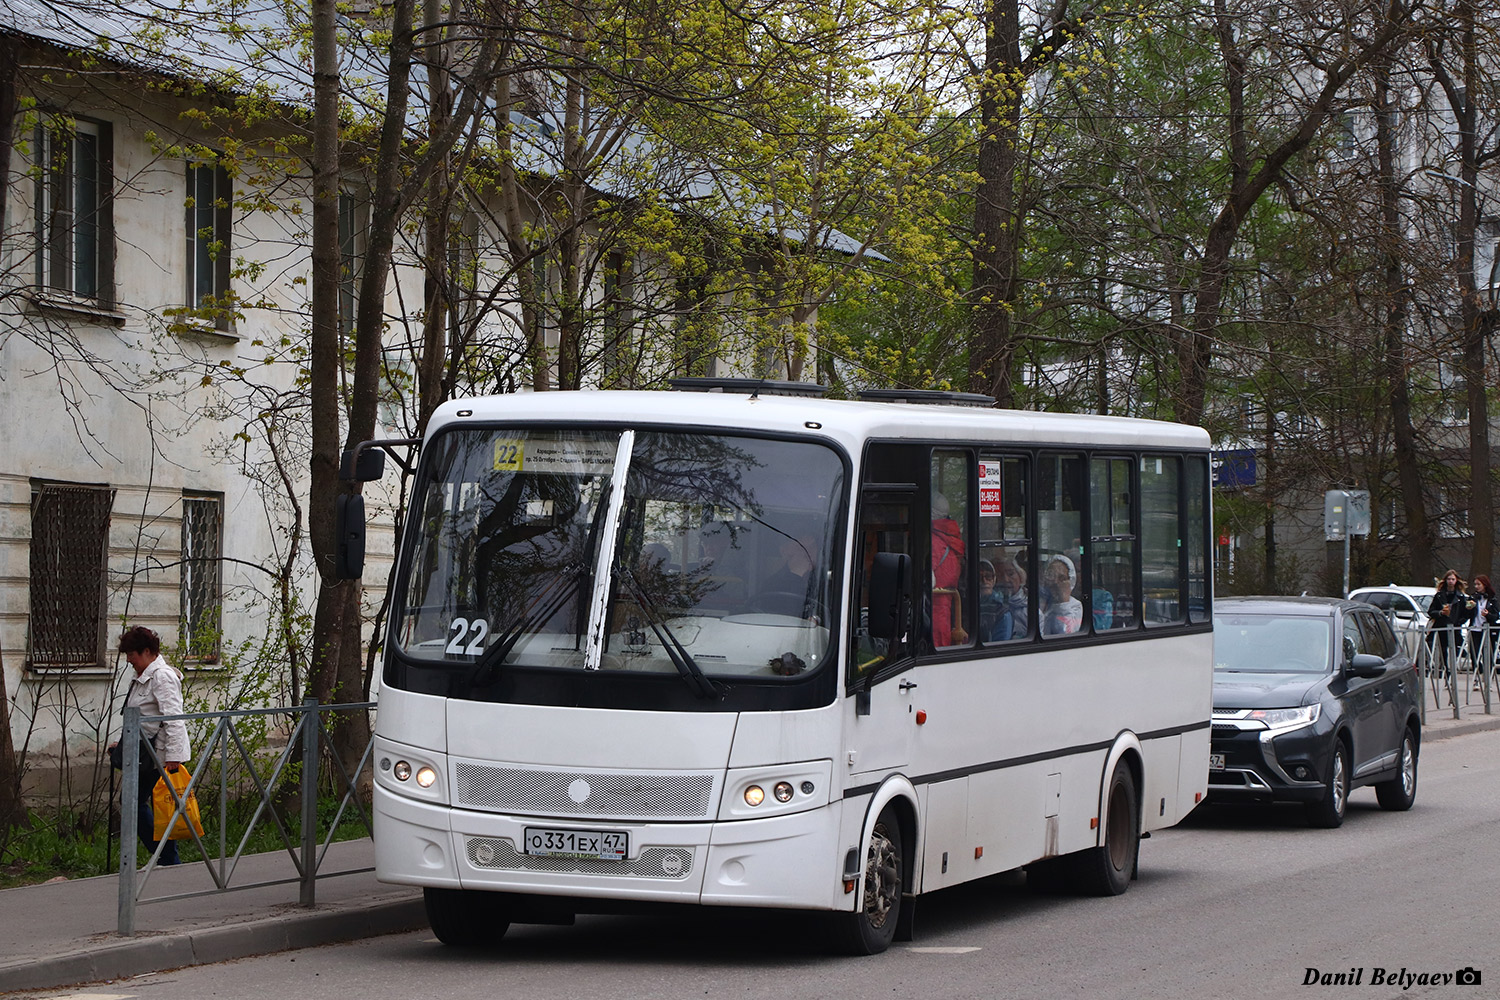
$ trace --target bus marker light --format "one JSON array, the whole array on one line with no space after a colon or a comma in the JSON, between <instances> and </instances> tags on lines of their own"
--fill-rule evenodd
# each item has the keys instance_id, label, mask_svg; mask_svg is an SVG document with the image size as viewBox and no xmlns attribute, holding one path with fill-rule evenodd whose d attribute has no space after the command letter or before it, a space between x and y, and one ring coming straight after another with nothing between
<instances>
[{"instance_id":1,"label":"bus marker light","mask_svg":"<svg viewBox=\"0 0 1500 1000\"><path fill-rule=\"evenodd\" d=\"M977 860L982 858L984 849L983 846L976 846L974 850L974 858Z\"/></svg>"},{"instance_id":2,"label":"bus marker light","mask_svg":"<svg viewBox=\"0 0 1500 1000\"><path fill-rule=\"evenodd\" d=\"M843 885L845 894L849 894L854 892L856 884L855 879L845 879Z\"/></svg>"},{"instance_id":3,"label":"bus marker light","mask_svg":"<svg viewBox=\"0 0 1500 1000\"><path fill-rule=\"evenodd\" d=\"M923 710L918 710L915 714L915 721L917 725L923 725L927 720L927 713Z\"/></svg>"},{"instance_id":4,"label":"bus marker light","mask_svg":"<svg viewBox=\"0 0 1500 1000\"><path fill-rule=\"evenodd\" d=\"M744 797L746 804L753 807L759 805L763 802L765 795L764 791L759 785L751 785L745 790Z\"/></svg>"},{"instance_id":5,"label":"bus marker light","mask_svg":"<svg viewBox=\"0 0 1500 1000\"><path fill-rule=\"evenodd\" d=\"M1093 817L1090 821L1090 830L1097 830L1099 823L1098 817Z\"/></svg>"},{"instance_id":6,"label":"bus marker light","mask_svg":"<svg viewBox=\"0 0 1500 1000\"><path fill-rule=\"evenodd\" d=\"M809 795L813 793L815 789L814 783L810 781L803 781L800 786L803 793Z\"/></svg>"}]
</instances>

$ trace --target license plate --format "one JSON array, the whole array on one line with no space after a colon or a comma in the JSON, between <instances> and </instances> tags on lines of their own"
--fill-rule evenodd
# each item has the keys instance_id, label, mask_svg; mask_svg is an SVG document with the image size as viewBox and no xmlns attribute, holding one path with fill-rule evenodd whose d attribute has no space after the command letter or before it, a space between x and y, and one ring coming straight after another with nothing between
<instances>
[{"instance_id":1,"label":"license plate","mask_svg":"<svg viewBox=\"0 0 1500 1000\"><path fill-rule=\"evenodd\" d=\"M1226 765L1226 758L1224 754L1216 753L1209 754L1209 769L1212 771L1221 771L1225 769Z\"/></svg>"},{"instance_id":2,"label":"license plate","mask_svg":"<svg viewBox=\"0 0 1500 1000\"><path fill-rule=\"evenodd\" d=\"M628 833L621 831L605 831L546 828L524 828L524 854L542 856L568 856L609 860L625 860L628 854Z\"/></svg>"}]
</instances>

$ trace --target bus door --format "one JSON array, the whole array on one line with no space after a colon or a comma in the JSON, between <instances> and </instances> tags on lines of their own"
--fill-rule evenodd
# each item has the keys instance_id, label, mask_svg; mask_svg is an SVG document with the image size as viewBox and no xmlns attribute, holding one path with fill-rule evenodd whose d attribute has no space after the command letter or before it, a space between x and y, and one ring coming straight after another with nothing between
<instances>
[{"instance_id":1,"label":"bus door","mask_svg":"<svg viewBox=\"0 0 1500 1000\"><path fill-rule=\"evenodd\" d=\"M856 567L847 681L856 706L848 747L847 773L854 775L901 770L908 765L914 723L913 688L909 670L917 639L914 595L915 581L912 523L916 486L900 485L867 485L862 493L855 549Z\"/></svg>"}]
</instances>

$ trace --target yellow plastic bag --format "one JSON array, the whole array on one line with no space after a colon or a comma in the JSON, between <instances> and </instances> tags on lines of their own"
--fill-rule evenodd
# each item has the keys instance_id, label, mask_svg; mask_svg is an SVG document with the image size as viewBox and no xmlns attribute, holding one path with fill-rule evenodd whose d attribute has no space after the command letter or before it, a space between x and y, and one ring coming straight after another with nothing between
<instances>
[{"instance_id":1,"label":"yellow plastic bag","mask_svg":"<svg viewBox=\"0 0 1500 1000\"><path fill-rule=\"evenodd\" d=\"M191 780L189 768L180 765L175 772L166 772L159 779L153 790L154 840L160 841L164 839L178 840L189 839L194 832L201 837L204 832L200 819L199 808L194 794L186 791ZM166 783L169 779L180 798L186 793L183 816L179 817L170 834L165 836L167 822L176 812L177 804Z\"/></svg>"}]
</instances>

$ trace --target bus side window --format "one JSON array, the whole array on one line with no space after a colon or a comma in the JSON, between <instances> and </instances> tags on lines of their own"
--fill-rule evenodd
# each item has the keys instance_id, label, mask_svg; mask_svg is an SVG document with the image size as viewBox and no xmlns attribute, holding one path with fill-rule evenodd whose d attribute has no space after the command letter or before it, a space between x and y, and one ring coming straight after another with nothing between
<instances>
[{"instance_id":1,"label":"bus side window","mask_svg":"<svg viewBox=\"0 0 1500 1000\"><path fill-rule=\"evenodd\" d=\"M977 470L978 492L978 571L979 589L976 601L977 640L984 644L1021 641L1031 636L1028 576L1030 536L1030 519L1028 515L1028 482L1029 460L1022 456L980 454Z\"/></svg>"},{"instance_id":2,"label":"bus side window","mask_svg":"<svg viewBox=\"0 0 1500 1000\"><path fill-rule=\"evenodd\" d=\"M862 505L857 543L860 569L854 603L855 615L848 676L853 680L905 656L910 642L910 611L911 503L908 497L898 498L867 496ZM892 638L872 636L870 627L871 585L877 556L897 555L906 557L908 569L904 582L905 593L898 595L897 607L906 620L897 622Z\"/></svg>"},{"instance_id":3,"label":"bus side window","mask_svg":"<svg viewBox=\"0 0 1500 1000\"><path fill-rule=\"evenodd\" d=\"M968 451L935 450L931 457L930 532L930 585L928 608L931 647L937 649L968 645L974 630L973 616L976 605L970 583L970 568L973 557L969 512L969 485L972 479Z\"/></svg>"}]
</instances>

